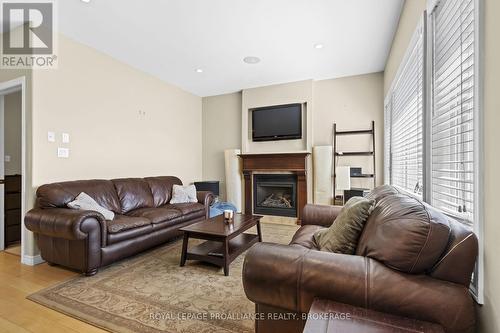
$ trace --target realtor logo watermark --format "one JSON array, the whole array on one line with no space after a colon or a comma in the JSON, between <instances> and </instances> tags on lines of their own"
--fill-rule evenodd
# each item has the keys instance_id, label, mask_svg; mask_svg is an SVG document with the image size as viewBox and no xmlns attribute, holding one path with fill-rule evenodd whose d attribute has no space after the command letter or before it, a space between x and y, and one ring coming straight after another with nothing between
<instances>
[{"instance_id":1,"label":"realtor logo watermark","mask_svg":"<svg viewBox=\"0 0 500 333\"><path fill-rule=\"evenodd\" d=\"M31 2L11 0L1 0L1 7L2 29L2 41L0 53L0 67L3 69L15 68L13 69L28 68L43 68L47 69L56 68L57 62L55 32L55 2L50 0L31 1Z\"/></svg>"}]
</instances>

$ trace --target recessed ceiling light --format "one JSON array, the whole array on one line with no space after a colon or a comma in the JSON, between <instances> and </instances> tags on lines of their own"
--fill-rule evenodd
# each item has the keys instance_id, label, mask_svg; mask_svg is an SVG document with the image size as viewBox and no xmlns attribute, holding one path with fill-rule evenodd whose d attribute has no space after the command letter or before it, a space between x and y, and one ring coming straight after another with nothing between
<instances>
[{"instance_id":1,"label":"recessed ceiling light","mask_svg":"<svg viewBox=\"0 0 500 333\"><path fill-rule=\"evenodd\" d=\"M261 61L260 58L253 56L248 56L244 58L243 61L248 64L256 64L260 62Z\"/></svg>"},{"instance_id":2,"label":"recessed ceiling light","mask_svg":"<svg viewBox=\"0 0 500 333\"><path fill-rule=\"evenodd\" d=\"M203 73L203 69L199 68L195 70L197 74L198 73Z\"/></svg>"},{"instance_id":3,"label":"recessed ceiling light","mask_svg":"<svg viewBox=\"0 0 500 333\"><path fill-rule=\"evenodd\" d=\"M91 0L80 0L85 3L90 3Z\"/></svg>"},{"instance_id":4,"label":"recessed ceiling light","mask_svg":"<svg viewBox=\"0 0 500 333\"><path fill-rule=\"evenodd\" d=\"M323 44L319 43L315 44L314 43L314 48L317 49L321 49L325 46Z\"/></svg>"}]
</instances>

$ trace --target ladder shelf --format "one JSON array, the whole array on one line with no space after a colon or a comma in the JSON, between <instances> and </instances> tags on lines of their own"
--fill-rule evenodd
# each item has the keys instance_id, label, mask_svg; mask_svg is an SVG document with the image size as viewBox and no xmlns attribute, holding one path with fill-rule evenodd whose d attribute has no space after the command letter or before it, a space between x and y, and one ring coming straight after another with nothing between
<instances>
[{"instance_id":1,"label":"ladder shelf","mask_svg":"<svg viewBox=\"0 0 500 333\"><path fill-rule=\"evenodd\" d=\"M370 129L362 130L350 130L338 131L336 122L333 125L333 172L333 188L334 198L335 200L336 182L336 174L337 158L345 157L362 156L368 156L372 158L373 168L373 173L361 174L349 176L352 178L367 179L373 179L373 189L376 185L376 160L375 127L375 122L372 120ZM371 150L367 151L339 151L337 145L337 136L348 136L350 135L371 135Z\"/></svg>"}]
</instances>

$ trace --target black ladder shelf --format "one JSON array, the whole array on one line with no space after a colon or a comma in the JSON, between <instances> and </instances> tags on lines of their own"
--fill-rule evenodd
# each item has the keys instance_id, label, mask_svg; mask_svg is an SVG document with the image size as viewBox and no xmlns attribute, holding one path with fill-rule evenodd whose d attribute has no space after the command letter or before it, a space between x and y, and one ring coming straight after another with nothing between
<instances>
[{"instance_id":1,"label":"black ladder shelf","mask_svg":"<svg viewBox=\"0 0 500 333\"><path fill-rule=\"evenodd\" d=\"M336 122L333 125L333 175L334 173L333 182L333 188L334 194L336 187L336 170L337 158L343 157L360 156L371 156L373 161L373 174L363 174L359 175L351 176L351 178L364 178L373 179L373 187L375 187L376 181L376 166L375 143L375 123L373 120L371 123L371 128L367 130L354 130L338 131ZM371 135L371 151L345 151L341 152L337 150L337 136L350 136L352 135Z\"/></svg>"}]
</instances>

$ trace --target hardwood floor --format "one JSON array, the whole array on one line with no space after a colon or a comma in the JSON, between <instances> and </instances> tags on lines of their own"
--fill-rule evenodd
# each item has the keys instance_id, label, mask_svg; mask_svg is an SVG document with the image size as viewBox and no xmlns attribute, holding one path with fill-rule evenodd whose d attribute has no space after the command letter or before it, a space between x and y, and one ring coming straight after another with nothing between
<instances>
[{"instance_id":1,"label":"hardwood floor","mask_svg":"<svg viewBox=\"0 0 500 333\"><path fill-rule=\"evenodd\" d=\"M37 291L76 276L77 273L57 267L50 267L46 263L34 266L21 265L20 261L20 257L2 251L0 254L0 333L7 333L13 332L17 333L22 332L44 333L67 332L71 333L80 332L86 332L95 333L104 331L95 327L35 303L26 299L26 296Z\"/></svg>"},{"instance_id":2,"label":"hardwood floor","mask_svg":"<svg viewBox=\"0 0 500 333\"><path fill-rule=\"evenodd\" d=\"M7 253L19 256L20 258L21 254L21 245L19 244L16 245L7 247L4 251Z\"/></svg>"}]
</instances>

